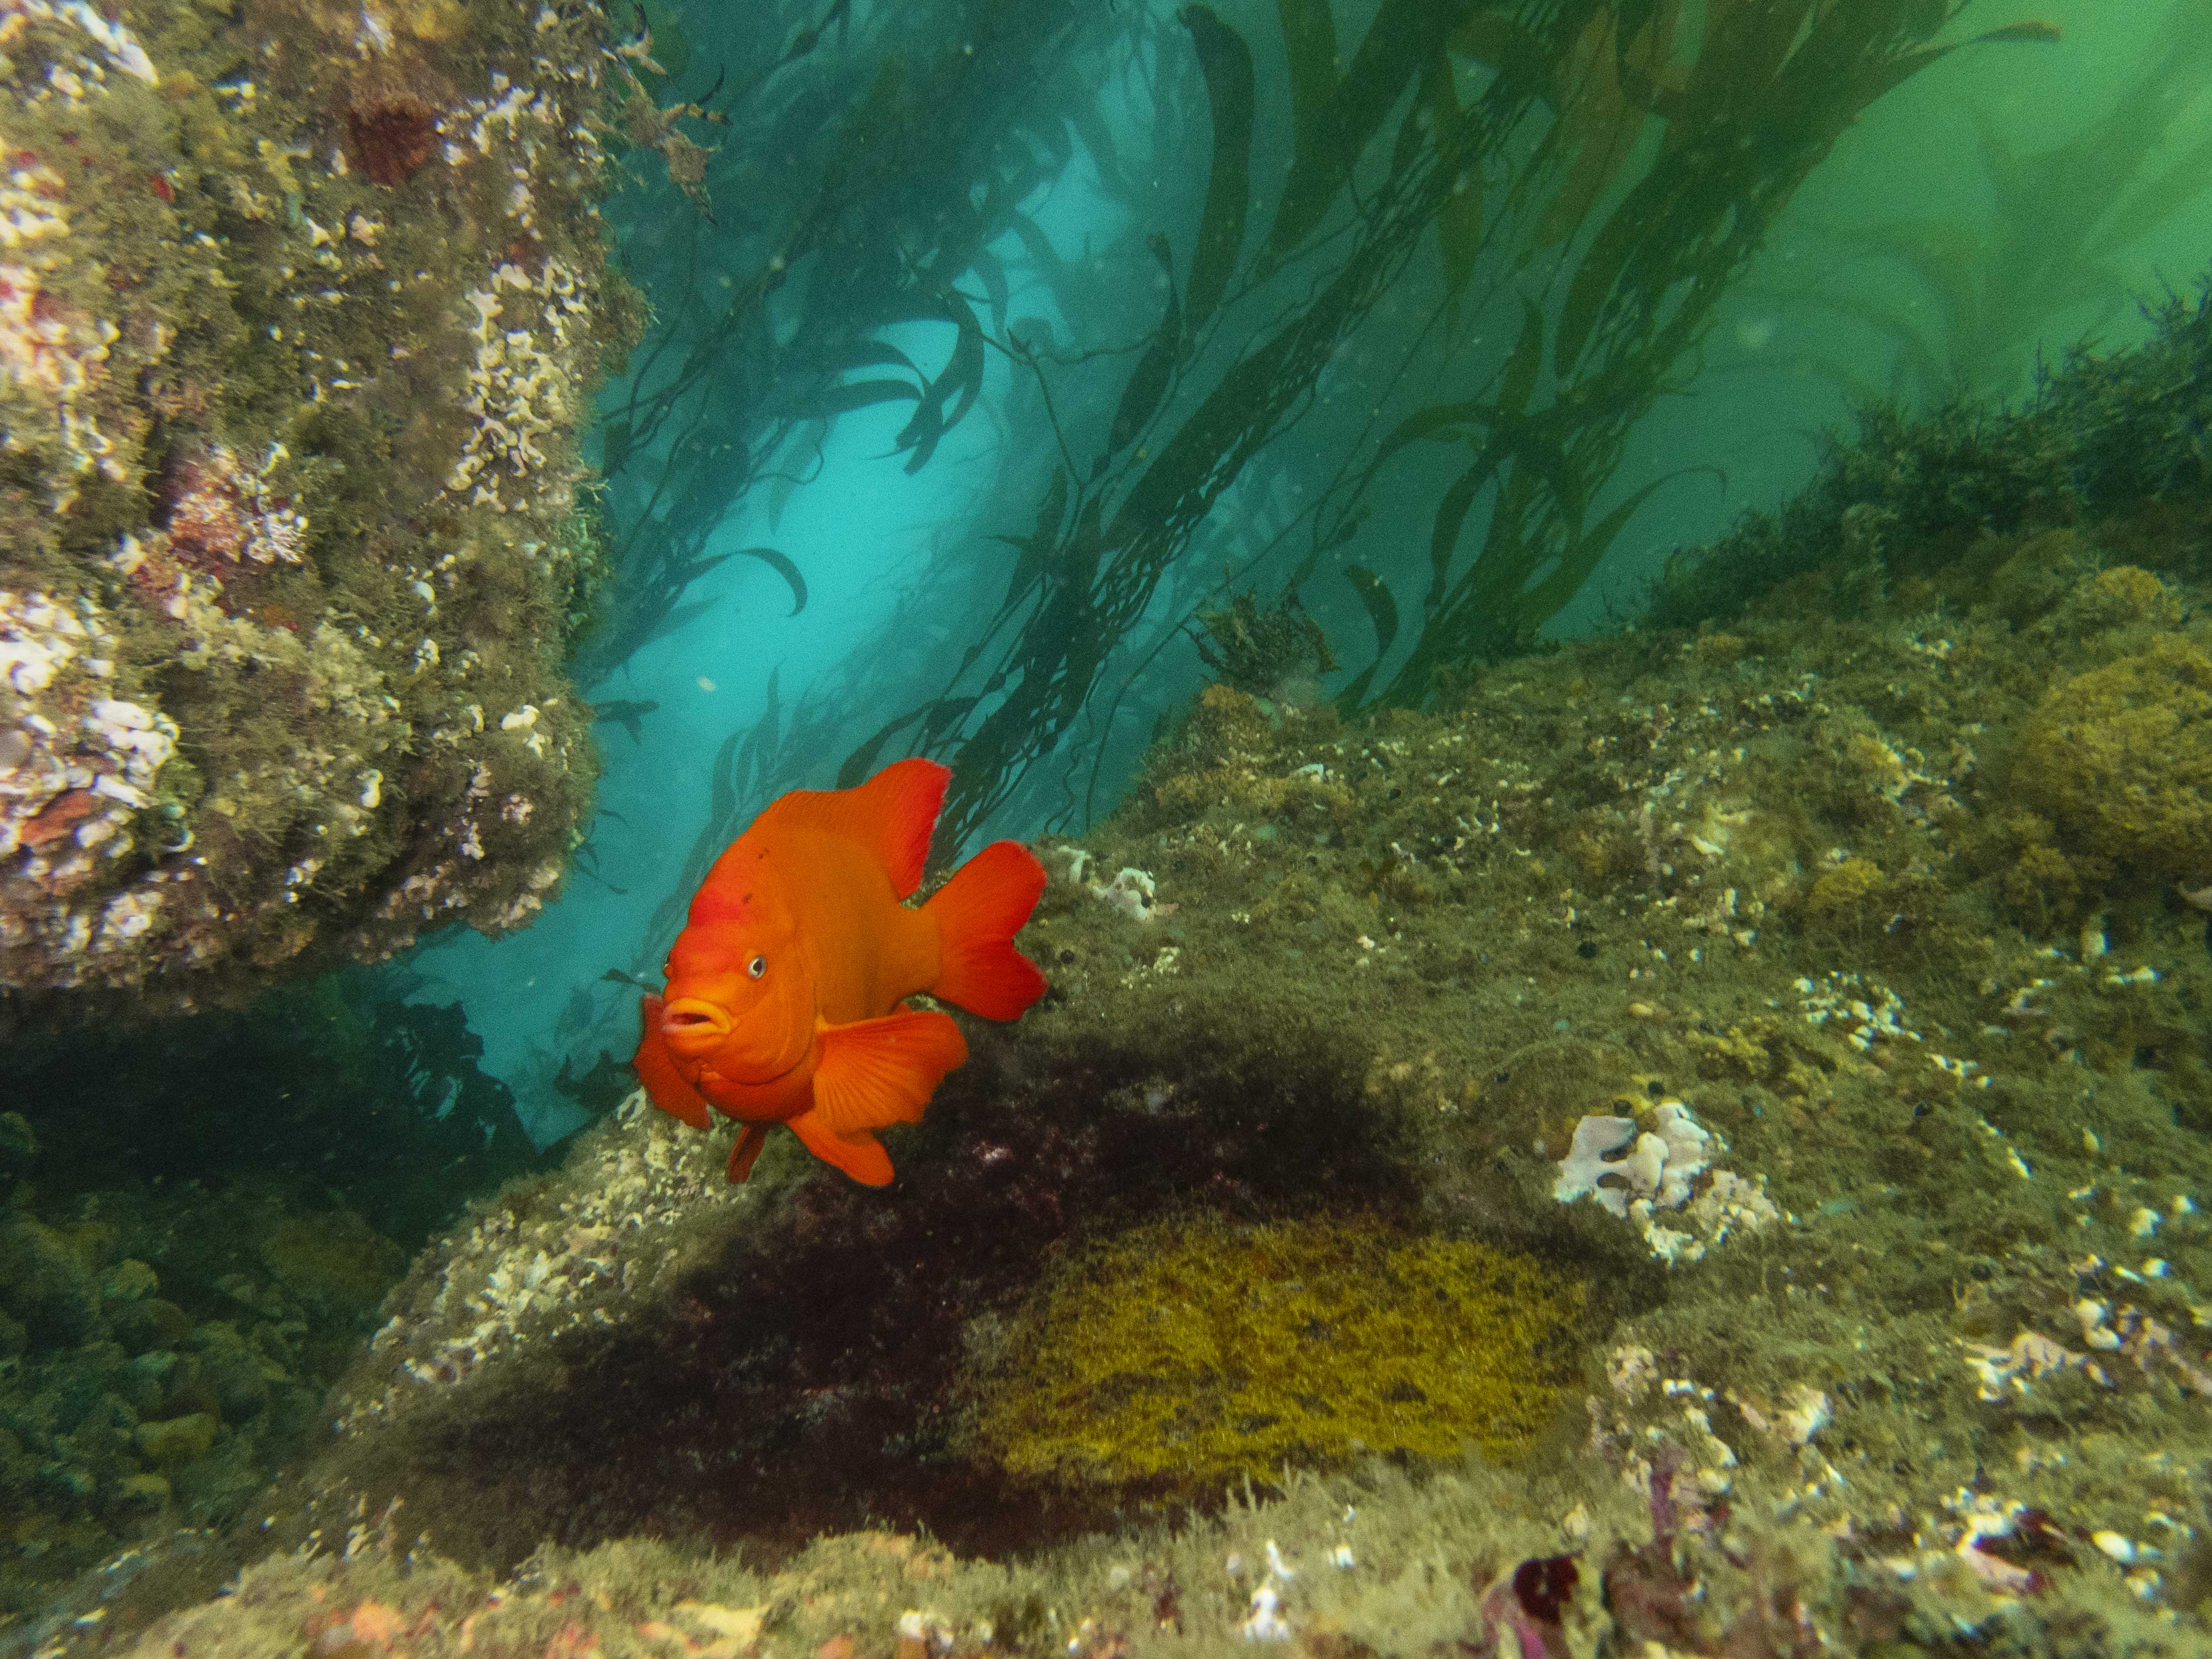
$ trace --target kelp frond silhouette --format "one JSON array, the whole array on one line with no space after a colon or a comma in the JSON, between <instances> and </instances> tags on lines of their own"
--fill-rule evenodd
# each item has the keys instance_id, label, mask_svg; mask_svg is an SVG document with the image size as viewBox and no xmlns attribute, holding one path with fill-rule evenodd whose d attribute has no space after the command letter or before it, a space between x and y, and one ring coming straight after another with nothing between
<instances>
[{"instance_id":1,"label":"kelp frond silhouette","mask_svg":"<svg viewBox=\"0 0 2212 1659\"><path fill-rule=\"evenodd\" d=\"M2016 142L1986 110L1968 107L1975 134L1974 158L1989 198L1985 212L1955 205L1946 214L1911 214L1827 232L1821 239L1833 257L1796 263L1796 282L1759 282L1746 292L1798 310L1811 305L1851 318L1883 338L1897 354L1899 380L1926 406L1953 398L2008 398L2025 388L2040 350L2057 356L2047 331L2069 317L2078 335L2090 335L2128 310L2134 299L2121 259L2212 191L2212 132L2199 94L2212 74L2212 10L2204 0L2175 0L2134 76L2078 133L2035 148ZM1879 401L1879 390L1855 366L1828 359L1814 364L1860 404ZM1908 276L1918 304L1893 300L1867 285L1868 272L1887 264ZM1806 272L1842 270L1851 279L1840 289L1804 280Z\"/></svg>"},{"instance_id":2,"label":"kelp frond silhouette","mask_svg":"<svg viewBox=\"0 0 2212 1659\"><path fill-rule=\"evenodd\" d=\"M757 486L775 496L805 478L839 416L884 403L912 406L896 445L918 471L981 393L982 322L953 279L972 277L989 293L985 312L1003 326L1006 282L991 245L1023 229L1019 207L1073 153L1056 88L1085 12L1072 0L915 0L855 18L849 0L757 0L726 14L696 14L679 59L664 43L682 37L657 3L644 10L659 20L613 66L632 86L610 145L660 158L608 207L627 268L656 311L599 430L608 518L620 526L599 613L573 669L587 687L703 613L710 603L686 596L726 557L750 555L773 563L803 606L805 575L773 548L717 552L709 545L737 502ZM703 39L710 24L729 33L731 64L759 59L758 41L781 39L784 47L747 70L726 70L696 103L675 92L685 66L713 56ZM946 365L931 374L877 335L915 320L951 324L957 340ZM711 150L684 136L684 121L713 119L723 140ZM933 141L912 141L926 122Z\"/></svg>"},{"instance_id":3,"label":"kelp frond silhouette","mask_svg":"<svg viewBox=\"0 0 2212 1659\"><path fill-rule=\"evenodd\" d=\"M1307 549L1287 585L1340 571L1374 623L1377 653L1338 695L1341 704L1418 703L1453 668L1521 647L1580 587L1627 520L1663 480L1608 494L1628 434L1705 332L1781 209L1844 132L1876 99L1964 44L2052 40L2047 25L2017 25L1948 45L1934 38L1963 8L1923 0L1706 0L1698 23L1680 0L1385 0L1346 58L1328 0L1278 0L1294 157L1270 214L1255 211L1253 149L1263 94L1248 36L1205 4L1177 15L1204 88L1212 143L1203 210L1183 257L1157 228L1145 240L1159 305L1100 434L1061 416L1051 390L1071 361L1021 330L976 327L977 339L1034 380L1059 458L1017 549L1002 598L936 695L886 721L846 758L844 781L863 776L890 747L949 756L956 769L941 845L952 849L1011 799L1029 770L1063 745L1224 492L1263 450L1342 394L1369 407L1302 515ZM1377 495L1421 485L1407 462L1440 446L1465 454L1431 509L1425 577L1402 659L1382 671L1408 622L1398 570L1382 556L1352 556ZM1386 305L1426 313L1394 369L1362 379L1355 342Z\"/></svg>"}]
</instances>

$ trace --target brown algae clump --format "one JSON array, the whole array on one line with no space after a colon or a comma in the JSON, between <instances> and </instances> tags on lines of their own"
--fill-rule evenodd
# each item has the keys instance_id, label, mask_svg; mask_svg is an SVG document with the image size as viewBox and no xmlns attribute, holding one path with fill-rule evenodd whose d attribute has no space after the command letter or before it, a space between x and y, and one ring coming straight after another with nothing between
<instances>
[{"instance_id":1,"label":"brown algae clump","mask_svg":"<svg viewBox=\"0 0 2212 1659\"><path fill-rule=\"evenodd\" d=\"M2212 878L2212 659L2183 638L2169 635L2154 638L2148 649L2054 684L2027 726L2017 772L2021 793L2075 842L2132 865L2142 875L2198 886Z\"/></svg>"},{"instance_id":2,"label":"brown algae clump","mask_svg":"<svg viewBox=\"0 0 2212 1659\"><path fill-rule=\"evenodd\" d=\"M2171 623L2181 609L2156 574L2132 564L2120 564L2100 571L2078 596L2071 609L2087 626L2122 627L2145 622Z\"/></svg>"},{"instance_id":3,"label":"brown algae clump","mask_svg":"<svg viewBox=\"0 0 2212 1659\"><path fill-rule=\"evenodd\" d=\"M1425 1459L1455 1458L1469 1441L1491 1452L1514 1452L1533 1442L1580 1370L1579 1328L1587 1287L1539 1261L1477 1243L1413 1235L1370 1222L1315 1221L1243 1226L1209 1217L1146 1225L1109 1240L1066 1262L1013 1324L1004 1365L989 1382L975 1425L984 1451L1017 1476L1197 1490L1241 1474L1272 1476L1284 1462L1340 1465L1371 1452Z\"/></svg>"},{"instance_id":4,"label":"brown algae clump","mask_svg":"<svg viewBox=\"0 0 2212 1659\"><path fill-rule=\"evenodd\" d=\"M1887 880L1879 866L1863 856L1850 856L1817 877L1806 897L1802 911L1808 925L1836 933L1852 933L1869 931L1869 924L1880 925L1875 913L1881 911Z\"/></svg>"}]
</instances>

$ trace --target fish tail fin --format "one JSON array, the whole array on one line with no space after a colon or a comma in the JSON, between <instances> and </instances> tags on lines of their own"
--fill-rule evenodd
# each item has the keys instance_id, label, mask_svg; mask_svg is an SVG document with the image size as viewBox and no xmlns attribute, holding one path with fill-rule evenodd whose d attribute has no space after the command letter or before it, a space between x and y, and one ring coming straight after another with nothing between
<instances>
[{"instance_id":1,"label":"fish tail fin","mask_svg":"<svg viewBox=\"0 0 2212 1659\"><path fill-rule=\"evenodd\" d=\"M998 1020L1013 1020L1044 994L1048 982L1037 965L1013 947L1012 938L1027 922L1046 884L1046 873L1041 863L1020 843L1009 840L991 843L965 862L922 908L938 920L941 940L941 969L929 994L980 1016Z\"/></svg>"}]
</instances>

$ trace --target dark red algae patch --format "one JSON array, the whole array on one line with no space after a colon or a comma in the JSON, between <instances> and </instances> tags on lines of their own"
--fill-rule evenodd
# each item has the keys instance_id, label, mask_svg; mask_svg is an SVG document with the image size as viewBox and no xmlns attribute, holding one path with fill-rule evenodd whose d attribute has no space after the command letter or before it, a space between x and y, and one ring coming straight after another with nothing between
<instances>
[{"instance_id":1,"label":"dark red algae patch","mask_svg":"<svg viewBox=\"0 0 2212 1659\"><path fill-rule=\"evenodd\" d=\"M947 1084L919 1133L901 1145L896 1185L872 1190L826 1173L782 1192L753 1215L742 1236L653 1299L659 1312L611 1327L586 1324L551 1337L479 1407L410 1429L396 1422L334 1455L313 1484L380 1505L396 1494L447 1554L505 1568L546 1541L579 1549L623 1534L695 1538L771 1563L823 1534L877 1527L922 1529L960 1554L1006 1557L1111 1525L1117 1510L1161 1495L1125 1489L1081 1494L1018 1482L963 1453L962 1413L977 1362L969 1353L979 1316L1013 1312L1054 1246L1082 1230L1199 1206L1250 1219L1330 1206L1403 1216L1414 1200L1401 1161L1358 1098L1356 1073L1323 1064L1256 1091L1237 1060L1160 1103L1124 1056L1101 1047L1024 1077L1013 1054L981 1044L975 1061Z\"/></svg>"},{"instance_id":2,"label":"dark red algae patch","mask_svg":"<svg viewBox=\"0 0 2212 1659\"><path fill-rule=\"evenodd\" d=\"M436 117L419 99L402 94L368 105L350 106L344 113L348 159L377 184L392 189L404 185L429 158L436 142Z\"/></svg>"}]
</instances>

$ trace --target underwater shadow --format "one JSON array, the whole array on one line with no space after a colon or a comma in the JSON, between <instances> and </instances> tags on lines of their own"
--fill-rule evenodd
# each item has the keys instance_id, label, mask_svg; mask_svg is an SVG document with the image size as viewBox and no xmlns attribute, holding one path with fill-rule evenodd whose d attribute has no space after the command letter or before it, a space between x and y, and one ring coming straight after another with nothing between
<instances>
[{"instance_id":1,"label":"underwater shadow","mask_svg":"<svg viewBox=\"0 0 2212 1659\"><path fill-rule=\"evenodd\" d=\"M507 1569L546 1542L579 1549L618 1536L685 1537L773 1562L823 1534L881 1526L925 1532L964 1555L1019 1554L1190 1499L1156 1484L1079 1492L1013 1480L964 1447L962 1430L993 1332L1036 1285L1055 1249L1081 1233L1201 1210L1242 1221L1330 1212L1409 1222L1420 1197L1403 1148L1378 1127L1353 1050L1320 1034L1292 1066L1218 1052L1168 1082L1158 1066L1171 1041L1135 1054L1101 1039L1070 1045L1045 1069L994 1033L944 1089L926 1124L897 1148L901 1178L890 1189L866 1190L824 1170L775 1194L739 1237L687 1269L617 1329L592 1326L562 1334L476 1407L404 1432L397 1467L392 1432L335 1448L314 1486L366 1494L372 1507L404 1493L409 1522L434 1536L442 1555Z\"/></svg>"}]
</instances>

